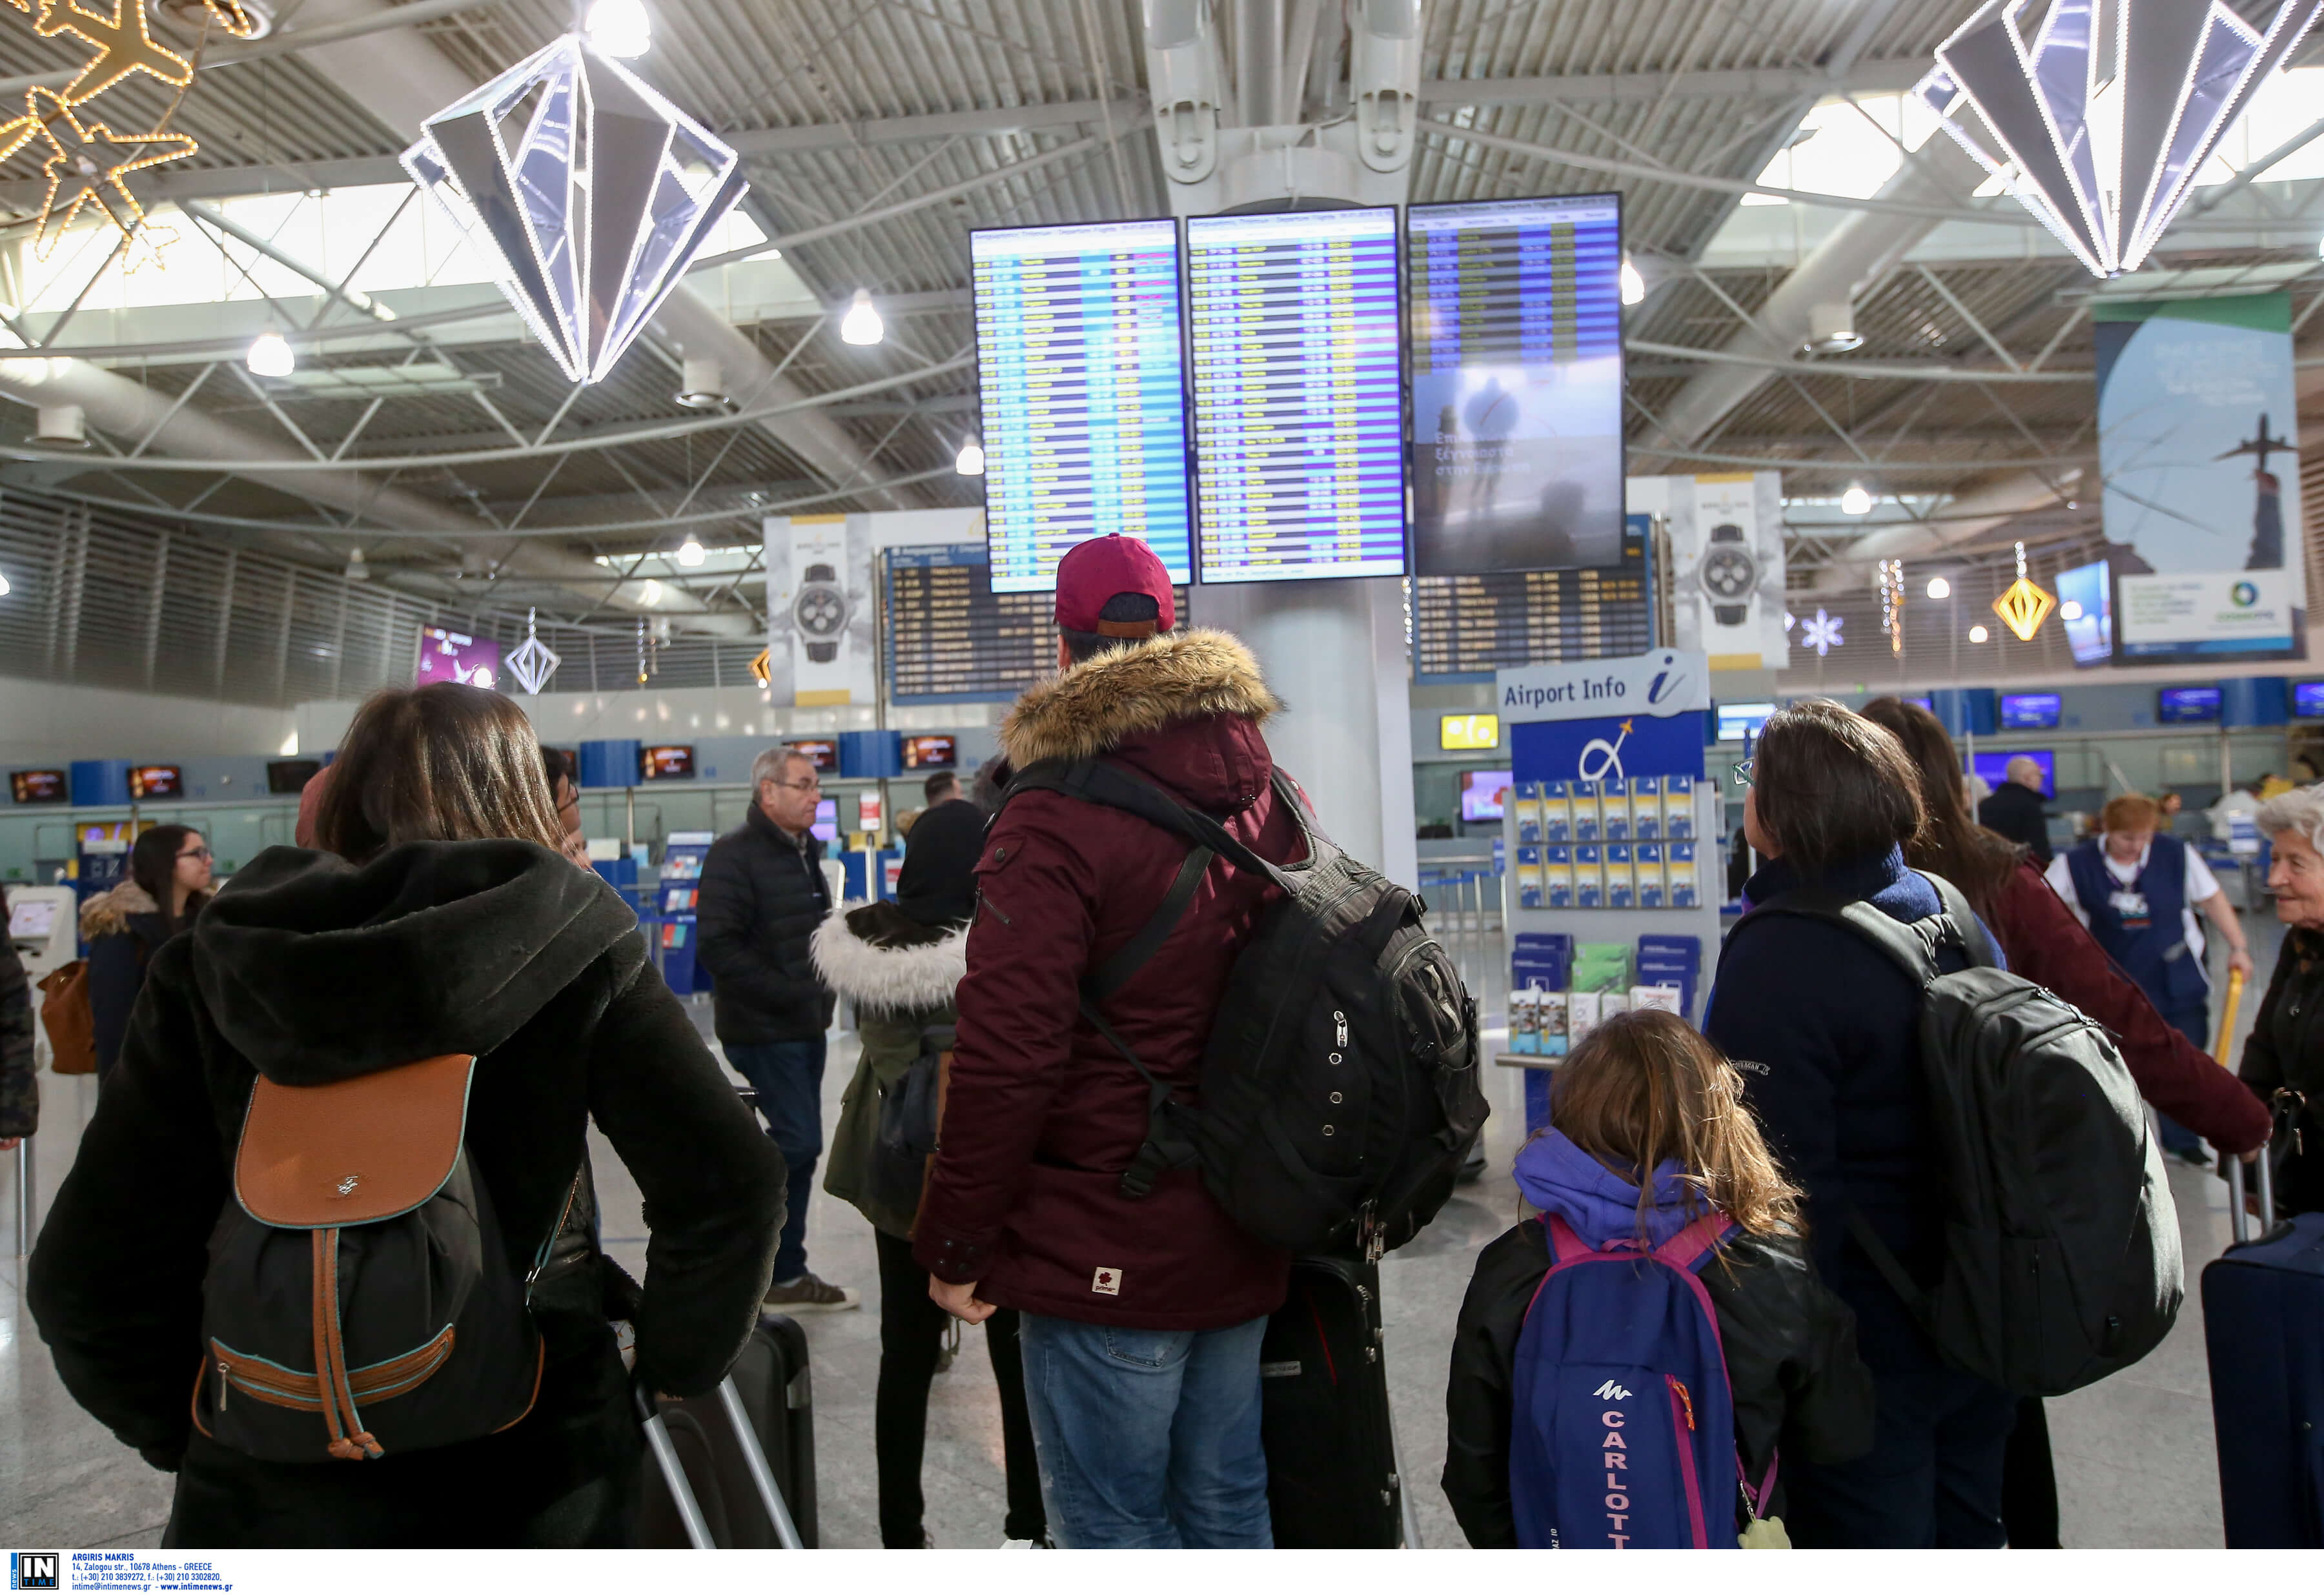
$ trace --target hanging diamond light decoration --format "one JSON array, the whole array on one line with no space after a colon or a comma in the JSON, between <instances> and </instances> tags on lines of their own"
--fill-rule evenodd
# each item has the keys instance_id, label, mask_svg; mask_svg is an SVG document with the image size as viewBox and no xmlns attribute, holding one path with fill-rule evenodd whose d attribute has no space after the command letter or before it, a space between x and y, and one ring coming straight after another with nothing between
<instances>
[{"instance_id":1,"label":"hanging diamond light decoration","mask_svg":"<svg viewBox=\"0 0 2324 1595\"><path fill-rule=\"evenodd\" d=\"M1904 584L1904 561L1900 559L1880 561L1878 567L1878 583L1882 597L1883 622L1891 644L1892 656L1900 659L1904 650L1904 614L1905 597Z\"/></svg>"},{"instance_id":2,"label":"hanging diamond light decoration","mask_svg":"<svg viewBox=\"0 0 2324 1595\"><path fill-rule=\"evenodd\" d=\"M2028 578L2024 546L2022 541L2016 544L2016 580L1992 602L1992 610L2021 641L2031 641L2056 604L2054 596Z\"/></svg>"},{"instance_id":3,"label":"hanging diamond light decoration","mask_svg":"<svg viewBox=\"0 0 2324 1595\"><path fill-rule=\"evenodd\" d=\"M2053 0L2029 38L2025 25L2038 11L2034 0L1989 0L1936 50L1936 66L1914 89L1958 143L2008 189L2090 272L2103 279L2138 269L2181 206L2197 176L2262 86L2284 66L2324 9L2324 0L2283 0L2263 32L2217 0Z\"/></svg>"},{"instance_id":4,"label":"hanging diamond light decoration","mask_svg":"<svg viewBox=\"0 0 2324 1595\"><path fill-rule=\"evenodd\" d=\"M422 138L401 156L416 184L434 196L473 243L499 265L501 288L572 383L595 383L606 375L678 281L714 229L748 189L735 152L620 64L571 33L423 122Z\"/></svg>"},{"instance_id":5,"label":"hanging diamond light decoration","mask_svg":"<svg viewBox=\"0 0 2324 1595\"><path fill-rule=\"evenodd\" d=\"M537 636L537 610L528 609L527 638L504 661L504 668L529 696L538 696L561 663L560 657Z\"/></svg>"}]
</instances>

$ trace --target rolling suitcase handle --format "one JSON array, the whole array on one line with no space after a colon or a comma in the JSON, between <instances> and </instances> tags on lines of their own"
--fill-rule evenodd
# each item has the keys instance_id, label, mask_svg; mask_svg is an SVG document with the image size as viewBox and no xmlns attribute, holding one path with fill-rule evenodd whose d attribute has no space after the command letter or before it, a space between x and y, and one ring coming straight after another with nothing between
<instances>
[{"instance_id":1,"label":"rolling suitcase handle","mask_svg":"<svg viewBox=\"0 0 2324 1595\"><path fill-rule=\"evenodd\" d=\"M2231 1154L2223 1155L2227 1166L2232 1243L2245 1244L2273 1225L2275 1212L2272 1167L2264 1143L2254 1164L2259 1207L2259 1222L2255 1230L2247 1212L2243 1159ZM2223 1068L2227 1065L2237 1010L2245 982L2243 972L2231 970L2213 1055Z\"/></svg>"},{"instance_id":2,"label":"rolling suitcase handle","mask_svg":"<svg viewBox=\"0 0 2324 1595\"><path fill-rule=\"evenodd\" d=\"M669 1435L667 1424L649 1387L641 1379L632 1379L632 1402L640 1418L649 1445L694 1549L716 1549L715 1543ZM753 1424L750 1422L731 1373L719 1385L720 1402L733 1429L747 1468L782 1549L804 1550L803 1543L776 1483Z\"/></svg>"}]
</instances>

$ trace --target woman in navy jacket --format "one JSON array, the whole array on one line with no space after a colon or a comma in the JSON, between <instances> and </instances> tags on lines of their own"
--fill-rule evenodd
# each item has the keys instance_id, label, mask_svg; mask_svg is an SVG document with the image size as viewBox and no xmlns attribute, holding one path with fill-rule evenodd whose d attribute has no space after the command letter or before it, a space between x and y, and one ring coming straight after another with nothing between
<instances>
[{"instance_id":1,"label":"woman in navy jacket","mask_svg":"<svg viewBox=\"0 0 2324 1595\"><path fill-rule=\"evenodd\" d=\"M1848 1231L1850 1216L1859 1216L1920 1281L1933 1285L1942 1265L1941 1203L1917 1039L1920 990L1879 948L1839 925L1780 915L1754 923L1755 913L1800 887L1868 902L1906 925L1941 912L1936 890L1905 864L1903 850L1924 818L1916 773L1893 735L1832 702L1809 699L1771 716L1741 777L1748 783L1744 824L1754 851L1769 861L1746 886L1747 913L1724 948L1703 1030L1734 1062L1775 1151L1806 1194L1805 1212L1817 1270L1858 1314L1859 1351L1876 1378L1877 1415L1873 1452L1841 1467L1793 1466L1789 1525L1795 1544L1868 1547L1998 1546L2005 1541L1999 1508L2003 1457L2015 1407L2007 1392L1950 1366ZM1948 949L1940 959L1960 968L1963 955Z\"/></svg>"}]
</instances>

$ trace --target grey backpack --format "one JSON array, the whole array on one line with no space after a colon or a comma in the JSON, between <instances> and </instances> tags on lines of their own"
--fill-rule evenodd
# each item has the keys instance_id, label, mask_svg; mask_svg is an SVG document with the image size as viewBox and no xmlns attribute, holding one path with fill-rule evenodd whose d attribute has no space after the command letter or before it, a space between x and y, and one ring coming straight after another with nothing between
<instances>
[{"instance_id":1,"label":"grey backpack","mask_svg":"<svg viewBox=\"0 0 2324 1595\"><path fill-rule=\"evenodd\" d=\"M1840 925L1877 945L1923 987L1918 1037L1944 1198L1944 1269L1933 1289L1923 1289L1858 1214L1848 1214L1849 1233L1911 1308L1947 1358L2018 1396L2061 1396L2136 1363L2169 1332L2184 1294L2179 1230L2164 1167L2136 1087L2107 1030L2061 997L2001 968L1976 914L1950 882L1923 874L1943 900L1945 912L1906 926L1868 903L1807 888L1784 893L1747 915L1737 933L1768 917L1803 917ZM1970 966L1944 973L1937 955L1947 945L1961 949Z\"/></svg>"}]
</instances>

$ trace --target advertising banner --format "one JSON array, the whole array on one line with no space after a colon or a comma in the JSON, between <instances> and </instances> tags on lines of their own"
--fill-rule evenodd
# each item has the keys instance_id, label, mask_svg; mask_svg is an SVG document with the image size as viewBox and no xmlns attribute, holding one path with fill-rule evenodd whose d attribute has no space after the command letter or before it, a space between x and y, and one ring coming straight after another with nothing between
<instances>
[{"instance_id":1,"label":"advertising banner","mask_svg":"<svg viewBox=\"0 0 2324 1595\"><path fill-rule=\"evenodd\" d=\"M768 686L773 704L804 707L874 702L872 539L867 516L853 516L768 517L762 525L768 589Z\"/></svg>"},{"instance_id":2,"label":"advertising banner","mask_svg":"<svg viewBox=\"0 0 2324 1595\"><path fill-rule=\"evenodd\" d=\"M1780 472L1630 478L1627 492L1631 511L1664 516L1670 541L1674 602L1672 642L1681 650L1706 653L1714 669L1782 669L1789 667L1789 643L1784 622L1785 569Z\"/></svg>"},{"instance_id":3,"label":"advertising banner","mask_svg":"<svg viewBox=\"0 0 2324 1595\"><path fill-rule=\"evenodd\" d=\"M1702 774L1703 713L1710 707L1710 661L1700 652L1661 650L1635 657L1501 670L1497 677L1497 696L1517 780L1617 780L1646 775Z\"/></svg>"},{"instance_id":4,"label":"advertising banner","mask_svg":"<svg viewBox=\"0 0 2324 1595\"><path fill-rule=\"evenodd\" d=\"M2220 299L2097 304L2094 312L2104 522L2117 589L2116 656L2127 663L2239 657L2298 657L2304 650L2304 591L2290 296L2282 292Z\"/></svg>"}]
</instances>

